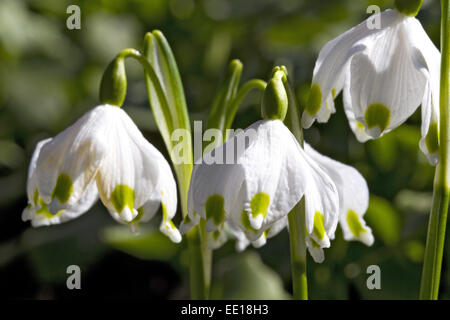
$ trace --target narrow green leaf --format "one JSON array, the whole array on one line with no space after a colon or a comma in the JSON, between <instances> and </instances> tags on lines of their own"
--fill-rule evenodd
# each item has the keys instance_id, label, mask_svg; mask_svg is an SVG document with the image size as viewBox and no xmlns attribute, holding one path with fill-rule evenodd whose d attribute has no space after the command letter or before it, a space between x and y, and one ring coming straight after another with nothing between
<instances>
[{"instance_id":1,"label":"narrow green leaf","mask_svg":"<svg viewBox=\"0 0 450 320\"><path fill-rule=\"evenodd\" d=\"M226 120L229 110L231 103L235 97L237 92L241 76L243 66L241 62L235 59L230 62L224 82L221 85L215 97L213 105L208 117L207 128L215 128L225 132L226 128Z\"/></svg>"},{"instance_id":2,"label":"narrow green leaf","mask_svg":"<svg viewBox=\"0 0 450 320\"><path fill-rule=\"evenodd\" d=\"M192 137L190 123L182 82L174 56L170 47L162 32L156 30L151 33L146 34L144 42L144 56L149 61L156 73L161 83L167 103L167 110L158 98L155 87L148 75L146 75L146 80L150 103L155 119L155 121L162 134L163 138L171 156L180 187L181 201L183 215L186 215L187 195L193 163L193 156ZM175 161L173 151L174 146L179 143L183 152L183 161ZM185 129L189 136L183 135L179 141L172 141L172 134L177 129Z\"/></svg>"}]
</instances>

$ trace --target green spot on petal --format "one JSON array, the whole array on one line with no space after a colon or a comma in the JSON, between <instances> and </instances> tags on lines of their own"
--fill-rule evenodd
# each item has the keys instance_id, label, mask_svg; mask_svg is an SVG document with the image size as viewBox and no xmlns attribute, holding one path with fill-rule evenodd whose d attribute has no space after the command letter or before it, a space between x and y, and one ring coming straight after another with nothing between
<instances>
[{"instance_id":1,"label":"green spot on petal","mask_svg":"<svg viewBox=\"0 0 450 320\"><path fill-rule=\"evenodd\" d=\"M37 188L36 188L34 193L33 200L33 205L36 206L38 205L40 197L39 196L39 192Z\"/></svg>"},{"instance_id":2,"label":"green spot on petal","mask_svg":"<svg viewBox=\"0 0 450 320\"><path fill-rule=\"evenodd\" d=\"M322 93L320 87L316 84L312 84L308 101L307 102L305 107L305 111L311 116L313 116L319 111L321 104L322 97Z\"/></svg>"},{"instance_id":3,"label":"green spot on petal","mask_svg":"<svg viewBox=\"0 0 450 320\"><path fill-rule=\"evenodd\" d=\"M212 219L215 225L219 225L224 220L225 216L224 203L224 199L221 195L215 194L210 196L207 200L205 204L205 214L207 219Z\"/></svg>"},{"instance_id":4,"label":"green spot on petal","mask_svg":"<svg viewBox=\"0 0 450 320\"><path fill-rule=\"evenodd\" d=\"M325 235L324 220L324 216L318 211L317 210L314 216L314 221L313 232L317 239L321 240L323 239Z\"/></svg>"},{"instance_id":5,"label":"green spot on petal","mask_svg":"<svg viewBox=\"0 0 450 320\"><path fill-rule=\"evenodd\" d=\"M350 209L347 213L347 223L349 228L351 232L355 237L359 237L362 233L366 232L366 230L362 225L359 219L359 218L358 214L354 211Z\"/></svg>"},{"instance_id":6,"label":"green spot on petal","mask_svg":"<svg viewBox=\"0 0 450 320\"><path fill-rule=\"evenodd\" d=\"M365 113L365 121L368 128L369 129L376 127L380 128L380 133L384 131L388 127L390 120L390 112L389 108L382 104L378 103L370 104Z\"/></svg>"},{"instance_id":7,"label":"green spot on petal","mask_svg":"<svg viewBox=\"0 0 450 320\"><path fill-rule=\"evenodd\" d=\"M245 229L253 232L256 233L259 231L255 229L251 226L250 221L248 215L248 214L244 209L241 214L241 221L242 225Z\"/></svg>"},{"instance_id":8,"label":"green spot on petal","mask_svg":"<svg viewBox=\"0 0 450 320\"><path fill-rule=\"evenodd\" d=\"M365 128L364 124L358 121L356 121L356 128L359 129L364 129Z\"/></svg>"},{"instance_id":9,"label":"green spot on petal","mask_svg":"<svg viewBox=\"0 0 450 320\"><path fill-rule=\"evenodd\" d=\"M439 132L438 123L434 122L430 124L429 130L426 136L425 141L427 149L430 154L436 153L439 149Z\"/></svg>"},{"instance_id":10,"label":"green spot on petal","mask_svg":"<svg viewBox=\"0 0 450 320\"><path fill-rule=\"evenodd\" d=\"M256 216L261 215L265 218L267 215L267 211L270 201L270 197L268 194L260 192L260 193L255 194L251 200L250 204L251 212L253 217L258 217Z\"/></svg>"},{"instance_id":11,"label":"green spot on petal","mask_svg":"<svg viewBox=\"0 0 450 320\"><path fill-rule=\"evenodd\" d=\"M135 198L135 194L133 189L127 185L116 185L116 186L111 194L111 196L110 200L114 207L116 211L120 214L126 206L131 210L129 211L133 211Z\"/></svg>"},{"instance_id":12,"label":"green spot on petal","mask_svg":"<svg viewBox=\"0 0 450 320\"><path fill-rule=\"evenodd\" d=\"M334 87L331 92L333 100L334 99L335 99L336 94L336 90Z\"/></svg>"},{"instance_id":13,"label":"green spot on petal","mask_svg":"<svg viewBox=\"0 0 450 320\"><path fill-rule=\"evenodd\" d=\"M69 199L73 191L73 184L71 179L69 175L65 174L60 174L58 178L54 189L52 193L52 199L56 197L60 202L62 204L66 203Z\"/></svg>"},{"instance_id":14,"label":"green spot on petal","mask_svg":"<svg viewBox=\"0 0 450 320\"><path fill-rule=\"evenodd\" d=\"M320 249L320 245L312 238L308 239L310 240L310 244L311 244L313 248Z\"/></svg>"},{"instance_id":15,"label":"green spot on petal","mask_svg":"<svg viewBox=\"0 0 450 320\"><path fill-rule=\"evenodd\" d=\"M220 231L216 230L217 231L214 231L212 235L214 240L217 241L219 239L220 235Z\"/></svg>"}]
</instances>

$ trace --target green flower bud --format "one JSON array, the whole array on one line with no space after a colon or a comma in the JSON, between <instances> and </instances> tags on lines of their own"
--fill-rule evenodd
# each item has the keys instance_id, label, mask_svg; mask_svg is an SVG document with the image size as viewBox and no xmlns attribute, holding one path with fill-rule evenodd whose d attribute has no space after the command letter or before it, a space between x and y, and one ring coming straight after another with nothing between
<instances>
[{"instance_id":1,"label":"green flower bud","mask_svg":"<svg viewBox=\"0 0 450 320\"><path fill-rule=\"evenodd\" d=\"M408 16L410 16L415 17L418 13L423 2L423 0L395 0L395 6L398 11Z\"/></svg>"},{"instance_id":2,"label":"green flower bud","mask_svg":"<svg viewBox=\"0 0 450 320\"><path fill-rule=\"evenodd\" d=\"M103 75L101 82L100 89L100 100L102 104L108 104L117 106L121 107L125 99L127 87L127 82L124 61L124 56L118 56L109 64L106 70Z\"/></svg>"},{"instance_id":3,"label":"green flower bud","mask_svg":"<svg viewBox=\"0 0 450 320\"><path fill-rule=\"evenodd\" d=\"M273 77L269 81L263 95L261 109L262 117L267 120L273 120L278 119L283 121L286 115L288 106L288 99L287 95L282 79L286 74L281 70L274 70Z\"/></svg>"}]
</instances>

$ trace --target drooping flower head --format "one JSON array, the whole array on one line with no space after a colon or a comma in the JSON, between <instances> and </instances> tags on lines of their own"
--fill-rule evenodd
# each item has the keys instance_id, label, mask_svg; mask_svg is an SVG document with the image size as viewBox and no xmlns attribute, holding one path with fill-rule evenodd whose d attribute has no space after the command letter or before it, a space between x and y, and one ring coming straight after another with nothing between
<instances>
[{"instance_id":1,"label":"drooping flower head","mask_svg":"<svg viewBox=\"0 0 450 320\"><path fill-rule=\"evenodd\" d=\"M362 142L379 137L400 125L422 104L422 137L419 148L428 156L430 163L434 164L438 162L439 91L440 67L440 53L429 38L420 23L415 17L422 1L398 1L397 8L379 13L327 43L320 52L314 70L310 97L302 116L302 124L304 128L310 127L314 121L327 122L331 113L335 113L334 98L343 90L344 108L352 129L358 140ZM372 24L373 19L380 21L380 29Z\"/></svg>"},{"instance_id":2,"label":"drooping flower head","mask_svg":"<svg viewBox=\"0 0 450 320\"><path fill-rule=\"evenodd\" d=\"M109 105L100 105L88 112L72 125L53 138L39 142L34 152L29 169L27 188L29 203L22 216L23 220L31 220L33 226L57 224L75 218L89 210L99 197L115 220L129 225L134 231L138 228L141 221L147 221L153 217L161 204L163 216L160 229L175 242L181 241L181 236L171 220L175 215L177 204L176 184L169 165L161 153L147 141L128 115L120 108Z\"/></svg>"},{"instance_id":3,"label":"drooping flower head","mask_svg":"<svg viewBox=\"0 0 450 320\"><path fill-rule=\"evenodd\" d=\"M304 195L305 201L306 243L311 254L318 263L324 260L323 249L330 246L341 212L345 212L345 216L342 220L346 227L344 232L346 239L359 239L370 245L373 241L370 229L364 223L362 216L367 208L368 198L367 186L363 178L353 169L341 164L337 170L333 161L318 154L309 147L303 149L297 140L282 121L286 112L281 111L276 107L284 104L284 98L280 86L281 79L274 77L267 87L264 95L263 112L265 119L256 122L204 156L203 159L214 158L215 154L224 155L223 161L219 163L210 163L203 161L194 168L191 179L188 197L188 216L181 226L181 231L185 232L202 218L206 220L206 229L212 233L212 246L216 247L225 241L224 230L228 229L238 240L238 249L243 249L250 243L257 247L263 245L268 238L276 234L286 226L288 214ZM344 198L343 202L344 206L340 207L341 194L332 178L326 171L325 167L331 167L339 186L345 185L349 188L362 188L361 201ZM345 174L352 173L343 179L340 172L344 169ZM351 195L357 198L361 196Z\"/></svg>"}]
</instances>

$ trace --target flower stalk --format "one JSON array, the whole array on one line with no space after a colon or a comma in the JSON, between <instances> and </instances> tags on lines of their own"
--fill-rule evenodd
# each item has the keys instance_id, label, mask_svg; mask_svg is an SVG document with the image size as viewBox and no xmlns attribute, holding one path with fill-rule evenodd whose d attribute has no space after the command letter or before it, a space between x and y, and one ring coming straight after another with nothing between
<instances>
[{"instance_id":1,"label":"flower stalk","mask_svg":"<svg viewBox=\"0 0 450 320\"><path fill-rule=\"evenodd\" d=\"M307 233L305 219L305 197L303 197L299 203L294 207L288 215L289 232L290 242L291 275L292 281L293 295L294 299L301 300L308 300L307 277L307 259L306 255L307 251L306 238ZM286 77L283 77L283 82L288 98L288 108L285 123L303 148L304 142L300 118L300 112L298 103L294 93Z\"/></svg>"},{"instance_id":2,"label":"flower stalk","mask_svg":"<svg viewBox=\"0 0 450 320\"><path fill-rule=\"evenodd\" d=\"M115 60L121 61L125 58L134 58L140 63L145 72L147 83L147 89L150 105L157 124L170 155L172 156L173 142L170 135L175 129L182 128L190 130L190 125L180 78L172 54L164 37L158 30L146 35L144 42L144 55L134 49L126 49L120 52ZM189 258L191 299L209 299L211 266L211 254L206 245L205 233L200 226L192 229L187 235ZM187 196L193 160L187 163L178 164L172 159L177 177L183 218L187 215ZM182 141L190 145L184 149L190 151L188 157L192 160L192 141ZM167 64L163 68L155 63L161 60ZM164 59L155 59L158 53L162 55ZM175 100L169 102L169 98ZM171 91L171 95L166 94Z\"/></svg>"},{"instance_id":3,"label":"flower stalk","mask_svg":"<svg viewBox=\"0 0 450 320\"><path fill-rule=\"evenodd\" d=\"M449 201L450 185L449 159L450 139L450 129L449 125L450 109L450 36L450 11L449 0L441 0L441 7L442 11L441 22L441 65L440 88L440 115L439 132L440 148L439 153L440 159L436 168L433 191L432 209L430 214L428 228L420 292L420 299L427 300L434 300L438 299L444 245L445 241L445 233Z\"/></svg>"}]
</instances>

